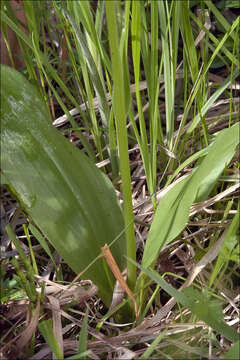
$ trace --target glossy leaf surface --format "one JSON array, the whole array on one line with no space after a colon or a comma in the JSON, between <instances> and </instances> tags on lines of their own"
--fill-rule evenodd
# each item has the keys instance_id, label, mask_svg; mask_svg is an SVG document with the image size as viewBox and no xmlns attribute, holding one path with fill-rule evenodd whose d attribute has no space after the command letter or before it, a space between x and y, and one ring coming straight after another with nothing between
<instances>
[{"instance_id":1,"label":"glossy leaf surface","mask_svg":"<svg viewBox=\"0 0 240 360\"><path fill-rule=\"evenodd\" d=\"M78 273L99 255L100 249L105 243L109 243L120 234L124 227L122 212L113 187L109 180L89 159L86 155L76 148L51 125L46 107L36 89L18 72L5 66L1 66L1 88L2 110L1 118L2 140L2 169L4 176L4 182L12 186L24 208L58 252L73 270ZM105 303L109 306L114 281L111 273L103 264L103 259L98 259L83 276L92 280L99 288L99 293ZM125 251L124 236L122 236L111 246L111 251L121 270L125 267L124 255Z\"/></svg>"}]
</instances>

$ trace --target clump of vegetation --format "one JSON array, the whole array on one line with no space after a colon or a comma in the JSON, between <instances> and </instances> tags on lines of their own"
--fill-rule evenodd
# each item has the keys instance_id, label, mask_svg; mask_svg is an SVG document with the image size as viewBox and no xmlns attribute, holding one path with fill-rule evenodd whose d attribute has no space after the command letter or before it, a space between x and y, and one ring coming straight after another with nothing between
<instances>
[{"instance_id":1,"label":"clump of vegetation","mask_svg":"<svg viewBox=\"0 0 240 360\"><path fill-rule=\"evenodd\" d=\"M239 275L238 251L239 203L239 66L239 7L236 2L188 1L70 1L22 2L17 4L23 16L20 21L13 1L3 1L1 6L2 32L8 54L7 66L1 65L2 192L1 199L3 212L2 231L1 298L2 356L8 358L48 359L51 353L57 359L102 358L202 358L237 358L239 343L238 325L239 299L237 282Z\"/></svg>"}]
</instances>

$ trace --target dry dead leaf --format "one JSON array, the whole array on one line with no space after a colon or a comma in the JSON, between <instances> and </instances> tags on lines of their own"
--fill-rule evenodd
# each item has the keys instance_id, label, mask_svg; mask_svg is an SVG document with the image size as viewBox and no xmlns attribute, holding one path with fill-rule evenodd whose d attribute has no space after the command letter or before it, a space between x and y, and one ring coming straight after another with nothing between
<instances>
[{"instance_id":1,"label":"dry dead leaf","mask_svg":"<svg viewBox=\"0 0 240 360\"><path fill-rule=\"evenodd\" d=\"M18 349L22 349L25 345L29 343L30 340L37 327L39 319L40 311L40 296L39 294L36 307L34 312L31 317L29 324L20 337L17 342L16 345Z\"/></svg>"}]
</instances>

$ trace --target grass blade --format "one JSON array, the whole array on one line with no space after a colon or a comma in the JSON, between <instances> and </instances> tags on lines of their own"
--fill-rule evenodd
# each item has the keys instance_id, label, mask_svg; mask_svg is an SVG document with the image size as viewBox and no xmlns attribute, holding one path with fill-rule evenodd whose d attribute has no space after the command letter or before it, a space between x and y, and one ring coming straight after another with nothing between
<instances>
[{"instance_id":1,"label":"grass blade","mask_svg":"<svg viewBox=\"0 0 240 360\"><path fill-rule=\"evenodd\" d=\"M239 335L236 330L225 323L222 310L221 310L218 302L214 301L210 301L207 293L201 293L191 287L186 288L183 293L177 290L169 284L156 272L152 270L148 270L144 267L136 263L135 263L137 267L141 269L143 273L153 280L158 284L170 295L175 298L176 301L180 303L187 308L202 321L231 341L238 341Z\"/></svg>"},{"instance_id":2,"label":"grass blade","mask_svg":"<svg viewBox=\"0 0 240 360\"><path fill-rule=\"evenodd\" d=\"M118 4L117 0L112 2L106 2L106 10L108 30L112 64L112 71L114 87L113 104L117 133L118 144L119 148L120 168L122 183L122 188L124 204L124 217L126 229L126 244L128 257L132 259L136 259L136 249L133 220L134 220L133 214L132 197L131 186L130 171L128 151L128 144L126 124L127 109L125 101L123 77L122 68L123 70L122 61L121 62L122 57L119 51L117 25L115 8ZM134 288L136 281L136 268L130 263L127 264L128 281L131 289Z\"/></svg>"},{"instance_id":3,"label":"grass blade","mask_svg":"<svg viewBox=\"0 0 240 360\"><path fill-rule=\"evenodd\" d=\"M60 349L56 338L53 331L52 323L51 319L47 320L44 320L38 323L38 328L40 332L51 349L56 358L60 360L64 359L64 357Z\"/></svg>"},{"instance_id":4,"label":"grass blade","mask_svg":"<svg viewBox=\"0 0 240 360\"><path fill-rule=\"evenodd\" d=\"M88 333L87 329L88 319L88 307L87 309L84 318L82 322L82 325L79 337L78 346L78 353L80 354L85 352L86 350L87 352L87 339Z\"/></svg>"}]
</instances>

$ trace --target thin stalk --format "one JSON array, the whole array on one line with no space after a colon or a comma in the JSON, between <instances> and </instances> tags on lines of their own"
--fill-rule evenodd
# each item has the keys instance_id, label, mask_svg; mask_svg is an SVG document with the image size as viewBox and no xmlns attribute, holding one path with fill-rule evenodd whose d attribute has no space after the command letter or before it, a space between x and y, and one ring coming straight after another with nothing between
<instances>
[{"instance_id":1,"label":"thin stalk","mask_svg":"<svg viewBox=\"0 0 240 360\"><path fill-rule=\"evenodd\" d=\"M157 204L156 201L156 176L157 168L156 164L157 160L157 146L158 124L159 120L158 101L158 96L159 86L157 74L158 74L158 19L157 2L153 2L151 8L151 55L150 59L151 73L150 89L149 94L150 116L150 144L151 168L152 172L151 174L153 187L153 191L154 195L152 199L154 209L156 209Z\"/></svg>"},{"instance_id":2,"label":"thin stalk","mask_svg":"<svg viewBox=\"0 0 240 360\"><path fill-rule=\"evenodd\" d=\"M140 133L140 138L137 130L135 127L135 136L137 137L142 157L143 164L146 175L147 184L149 193L152 194L154 193L151 173L151 163L149 157L148 143L146 125L143 112L142 99L140 92L139 86L140 74L140 55L141 39L142 41L143 60L146 77L148 79L150 79L150 66L148 66L148 58L149 52L145 33L141 31L141 21L145 19L144 15L145 15L143 4L138 1L132 1L132 22L131 26L132 48L132 52L134 72L137 105L139 117Z\"/></svg>"},{"instance_id":3,"label":"thin stalk","mask_svg":"<svg viewBox=\"0 0 240 360\"><path fill-rule=\"evenodd\" d=\"M128 151L128 142L126 124L126 107L124 93L122 58L119 49L119 41L117 29L116 10L116 5L118 5L118 1L106 1L106 9L108 32L110 46L112 65L112 71L114 87L113 106L115 118L120 161L120 170L122 182L122 188L124 204L124 214L125 226L131 223L131 224L126 230L126 238L127 258L136 259L136 249L133 220L134 220L133 214L132 197L129 160ZM132 263L128 262L127 267L128 282L131 289L135 288L136 278L136 267Z\"/></svg>"},{"instance_id":4,"label":"thin stalk","mask_svg":"<svg viewBox=\"0 0 240 360\"><path fill-rule=\"evenodd\" d=\"M170 14L169 16L168 12L168 4L164 2L158 2L159 16L161 32L162 49L163 57L164 69L165 91L165 96L166 118L166 127L168 147L172 152L173 144L174 118L174 96L175 88L174 90L175 85L173 82L173 73L177 69L173 69L172 63L173 59L171 59L172 55L170 52L171 42Z\"/></svg>"}]
</instances>

